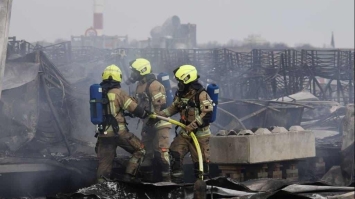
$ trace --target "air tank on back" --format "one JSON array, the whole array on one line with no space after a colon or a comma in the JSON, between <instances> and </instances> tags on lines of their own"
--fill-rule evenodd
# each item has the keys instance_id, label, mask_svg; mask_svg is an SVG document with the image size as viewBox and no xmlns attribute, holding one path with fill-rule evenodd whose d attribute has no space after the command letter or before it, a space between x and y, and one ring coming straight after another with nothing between
<instances>
[{"instance_id":1,"label":"air tank on back","mask_svg":"<svg viewBox=\"0 0 355 199\"><path fill-rule=\"evenodd\" d=\"M219 86L215 84L209 84L207 87L207 92L211 99L213 103L213 111L212 116L210 122L214 122L216 120L217 114L217 109L219 94Z\"/></svg>"},{"instance_id":2,"label":"air tank on back","mask_svg":"<svg viewBox=\"0 0 355 199\"><path fill-rule=\"evenodd\" d=\"M172 104L174 96L171 89L170 80L169 75L167 73L161 72L162 73L158 74L157 78L160 83L162 83L165 88L166 92L166 106L170 106Z\"/></svg>"},{"instance_id":3,"label":"air tank on back","mask_svg":"<svg viewBox=\"0 0 355 199\"><path fill-rule=\"evenodd\" d=\"M90 108L91 122L95 125L101 124L103 121L103 115L102 96L102 89L100 85L101 84L94 84L90 86Z\"/></svg>"}]
</instances>

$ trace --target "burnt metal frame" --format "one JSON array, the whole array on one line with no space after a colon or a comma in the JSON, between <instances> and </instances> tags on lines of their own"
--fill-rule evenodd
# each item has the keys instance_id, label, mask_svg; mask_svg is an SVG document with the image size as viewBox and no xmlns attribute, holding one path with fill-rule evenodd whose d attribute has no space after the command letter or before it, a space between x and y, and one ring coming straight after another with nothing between
<instances>
[{"instance_id":1,"label":"burnt metal frame","mask_svg":"<svg viewBox=\"0 0 355 199\"><path fill-rule=\"evenodd\" d=\"M127 65L130 60L140 57L144 57L150 60L154 65L157 71L162 71L167 72L172 76L172 70L182 64L193 64L198 68L203 82L212 81L220 85L221 95L226 98L239 99L273 99L292 94L304 90L308 90L321 100L329 100L336 101L343 104L354 103L354 49L316 50L306 50L282 49L278 50L262 49L255 49L249 52L238 52L228 49L173 49L151 48L118 48L113 50L90 47L72 47L70 42L65 42L44 47L40 46L35 47L27 43L26 54L28 51L43 50L48 56L57 66L62 65L69 64L73 62L91 62L102 60L119 63L123 66ZM18 46L20 41L16 41L15 37L9 41L9 45ZM329 79L328 83L323 85L318 80L319 77ZM333 81L336 81L336 85L331 86Z\"/></svg>"}]
</instances>

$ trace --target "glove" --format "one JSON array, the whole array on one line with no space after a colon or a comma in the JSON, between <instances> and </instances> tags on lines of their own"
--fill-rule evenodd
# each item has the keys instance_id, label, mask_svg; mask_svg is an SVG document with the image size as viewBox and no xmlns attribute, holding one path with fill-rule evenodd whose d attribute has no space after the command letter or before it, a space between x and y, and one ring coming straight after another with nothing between
<instances>
[{"instance_id":1,"label":"glove","mask_svg":"<svg viewBox=\"0 0 355 199\"><path fill-rule=\"evenodd\" d=\"M151 127L155 125L159 120L160 119L154 118L156 119L150 118L149 118L146 124L146 125Z\"/></svg>"},{"instance_id":2,"label":"glove","mask_svg":"<svg viewBox=\"0 0 355 199\"><path fill-rule=\"evenodd\" d=\"M144 110L144 113L142 119L145 119L151 115L154 114L154 113L148 110Z\"/></svg>"},{"instance_id":3,"label":"glove","mask_svg":"<svg viewBox=\"0 0 355 199\"><path fill-rule=\"evenodd\" d=\"M132 100L133 101L136 103L138 103L138 101L136 97L130 97Z\"/></svg>"},{"instance_id":4,"label":"glove","mask_svg":"<svg viewBox=\"0 0 355 199\"><path fill-rule=\"evenodd\" d=\"M188 133L192 132L199 127L197 125L195 122L193 122L191 123L185 127L185 129Z\"/></svg>"}]
</instances>

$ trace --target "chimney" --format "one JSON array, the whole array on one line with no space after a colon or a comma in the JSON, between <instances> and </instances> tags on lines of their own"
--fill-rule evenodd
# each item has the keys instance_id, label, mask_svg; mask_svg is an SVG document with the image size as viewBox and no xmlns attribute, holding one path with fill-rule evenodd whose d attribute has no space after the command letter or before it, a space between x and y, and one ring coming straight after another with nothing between
<instances>
[{"instance_id":1,"label":"chimney","mask_svg":"<svg viewBox=\"0 0 355 199\"><path fill-rule=\"evenodd\" d=\"M103 34L103 14L104 4L104 0L94 0L94 10L93 23L93 27L96 31L97 32L97 36L102 36Z\"/></svg>"}]
</instances>

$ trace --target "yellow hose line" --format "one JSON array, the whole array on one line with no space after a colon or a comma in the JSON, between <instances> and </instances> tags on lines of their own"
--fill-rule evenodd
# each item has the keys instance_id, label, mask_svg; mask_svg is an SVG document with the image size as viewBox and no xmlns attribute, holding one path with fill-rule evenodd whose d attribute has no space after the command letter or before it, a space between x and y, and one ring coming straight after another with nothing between
<instances>
[{"instance_id":1,"label":"yellow hose line","mask_svg":"<svg viewBox=\"0 0 355 199\"><path fill-rule=\"evenodd\" d=\"M203 162L201 149L198 141L194 133L192 132L191 131L190 135L195 145L197 151L199 163L199 168L200 172L199 177L202 181L203 179Z\"/></svg>"},{"instance_id":2,"label":"yellow hose line","mask_svg":"<svg viewBox=\"0 0 355 199\"><path fill-rule=\"evenodd\" d=\"M197 151L199 164L199 170L200 172L199 177L202 181L203 179L203 162L201 149L197 139L194 133L192 132L190 132L190 135L194 143L195 147ZM175 125L180 126L180 127L185 129L186 127L185 125L175 120L171 119L161 116L153 114L149 116L150 118L163 120Z\"/></svg>"}]
</instances>

